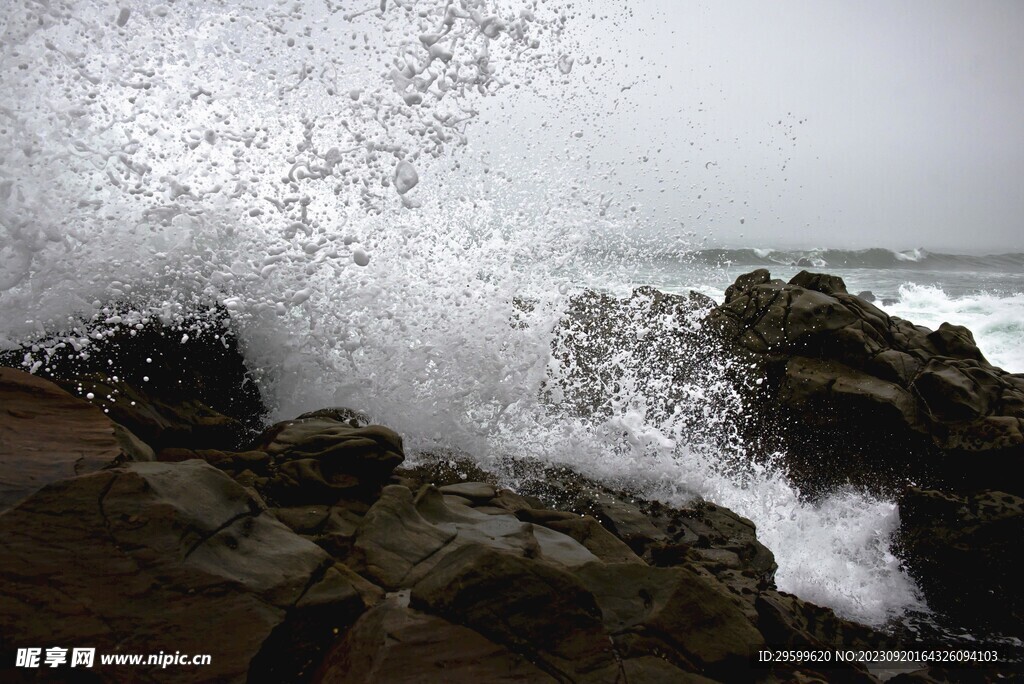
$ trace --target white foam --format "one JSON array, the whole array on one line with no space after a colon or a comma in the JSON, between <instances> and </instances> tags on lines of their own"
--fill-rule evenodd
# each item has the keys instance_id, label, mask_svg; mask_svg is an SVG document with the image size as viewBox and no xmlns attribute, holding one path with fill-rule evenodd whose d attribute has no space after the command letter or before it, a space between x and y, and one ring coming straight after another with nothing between
<instances>
[{"instance_id":1,"label":"white foam","mask_svg":"<svg viewBox=\"0 0 1024 684\"><path fill-rule=\"evenodd\" d=\"M899 300L886 307L887 312L926 327L936 329L944 322L965 326L972 331L979 348L992 364L1014 373L1024 372L1024 293L999 295L984 293L952 297L938 287L913 284L904 284L899 289Z\"/></svg>"},{"instance_id":2,"label":"white foam","mask_svg":"<svg viewBox=\"0 0 1024 684\"><path fill-rule=\"evenodd\" d=\"M915 248L915 249L898 252L894 252L894 256L898 261L913 262L919 262L927 256L927 252L920 248Z\"/></svg>"}]
</instances>

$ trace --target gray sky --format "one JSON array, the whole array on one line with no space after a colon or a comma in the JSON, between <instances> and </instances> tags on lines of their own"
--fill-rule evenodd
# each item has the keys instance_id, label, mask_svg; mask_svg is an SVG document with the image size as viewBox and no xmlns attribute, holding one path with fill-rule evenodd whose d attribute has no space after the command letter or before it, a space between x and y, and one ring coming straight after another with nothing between
<instances>
[{"instance_id":1,"label":"gray sky","mask_svg":"<svg viewBox=\"0 0 1024 684\"><path fill-rule=\"evenodd\" d=\"M1024 42L1024 3L1008 1L815 2L795 0L776 2L655 2L624 2L581 3L568 25L578 43L575 68L560 85L535 95L518 91L490 124L508 144L488 147L488 160L508 169L546 159L547 172L589 178L590 189L615 196L609 214L637 221L641 229L677 230L680 224L717 244L751 246L914 247L975 252L1024 250Z\"/></svg>"}]
</instances>

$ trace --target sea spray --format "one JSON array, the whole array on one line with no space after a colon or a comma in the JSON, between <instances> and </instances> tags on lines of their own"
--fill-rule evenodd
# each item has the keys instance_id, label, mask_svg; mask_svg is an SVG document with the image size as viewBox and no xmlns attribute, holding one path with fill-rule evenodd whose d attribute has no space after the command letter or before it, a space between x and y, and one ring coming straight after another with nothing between
<instances>
[{"instance_id":1,"label":"sea spray","mask_svg":"<svg viewBox=\"0 0 1024 684\"><path fill-rule=\"evenodd\" d=\"M571 466L586 475L640 488L650 496L680 502L702 495L752 518L779 561L779 586L876 625L918 605L914 589L887 552L895 517L893 505L853 492L838 492L818 502L805 502L765 455L747 454L728 423L740 409L715 365L680 386L670 377L640 377L638 359L626 350L604 359L617 380L600 412L587 416L564 410L545 393L564 373L551 349L559 323L579 289L573 266L586 263L590 286L620 289L632 250L583 251L613 233L632 239L631 224L609 209L613 202L581 180L541 166L529 180L538 193L524 200L482 161L459 156L477 137L489 144L480 116L486 98L555 78L562 87L586 89L587 56L574 54L565 13L556 6L498 7L482 2L236 5L228 2L139 3L126 12L105 2L5 3L0 151L0 342L38 341L24 359L30 370L45 362L48 345L69 345L85 354L95 336L157 318L172 326L205 307L223 306L232 315L251 363L279 418L333 403L361 408L405 434L412 451L461 450L487 464L515 458ZM680 399L667 411L660 392L671 386ZM634 337L652 342L658 331L636 329Z\"/></svg>"}]
</instances>

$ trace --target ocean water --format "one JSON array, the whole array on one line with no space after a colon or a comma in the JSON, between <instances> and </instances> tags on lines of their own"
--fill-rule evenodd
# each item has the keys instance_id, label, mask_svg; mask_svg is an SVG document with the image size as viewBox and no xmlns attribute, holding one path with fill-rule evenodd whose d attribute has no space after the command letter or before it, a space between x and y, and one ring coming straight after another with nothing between
<instances>
[{"instance_id":1,"label":"ocean water","mask_svg":"<svg viewBox=\"0 0 1024 684\"><path fill-rule=\"evenodd\" d=\"M799 271L788 256L752 248L747 256L705 254L651 216L637 233L637 205L612 203L584 176L568 175L539 152L520 176L492 164L490 152L531 142L491 134L504 106L520 100L542 109L560 101L597 107L587 80L601 63L572 29L584 19L558 3L402 2L247 3L194 1L111 4L97 0L11 1L0 6L0 28L0 345L34 341L25 366L37 368L53 345L71 345L87 354L90 339L156 317L172 325L217 303L229 311L276 420L330 404L360 408L403 434L412 458L447 450L464 453L516 481L509 460L568 465L584 474L674 503L704 496L752 519L779 562L778 586L850 617L879 627L928 609L888 547L899 520L896 504L850 489L808 502L764 454L749 454L728 421L738 402L713 363L668 416L651 409L656 399L635 377L629 356L610 357L623 379L604 417L579 418L546 403L541 390L552 377L567 377L551 353L552 334L571 296L585 286L624 293L638 283L674 290L698 289L718 297L737 274L769 263L781 278ZM834 253L817 254L827 269L889 301L888 310L925 325L946 320L971 326L988 358L1011 370L1024 370L1021 354L1022 300L1019 261L997 259L998 269L936 267L922 251L892 257L888 266L836 261ZM576 108L564 120L594 116ZM516 305L518 298L535 303L529 312ZM606 171L595 158L594 178Z\"/></svg>"},{"instance_id":2,"label":"ocean water","mask_svg":"<svg viewBox=\"0 0 1024 684\"><path fill-rule=\"evenodd\" d=\"M967 327L990 363L1013 373L1024 373L1024 254L964 255L933 253L922 248L902 253L882 249L862 250L778 250L758 249L700 250L678 255L634 258L629 269L620 272L619 293L644 283L671 292L699 291L721 302L724 298L724 290L737 276L758 268L767 268L774 278L788 280L802 269L842 276L850 294L871 293L877 305L890 314L933 329L946 322Z\"/></svg>"}]
</instances>

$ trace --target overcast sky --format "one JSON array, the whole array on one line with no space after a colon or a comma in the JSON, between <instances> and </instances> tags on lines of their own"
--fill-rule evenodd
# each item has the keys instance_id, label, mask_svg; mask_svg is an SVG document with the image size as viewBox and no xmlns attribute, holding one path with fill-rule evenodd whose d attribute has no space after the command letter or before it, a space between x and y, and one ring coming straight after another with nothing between
<instances>
[{"instance_id":1,"label":"overcast sky","mask_svg":"<svg viewBox=\"0 0 1024 684\"><path fill-rule=\"evenodd\" d=\"M977 252L1024 250L1024 40L1024 3L1005 0L970 2L916 0L909 2L728 1L718 2L649 1L626 3L606 1L579 4L570 29L580 43L573 72L543 99L517 93L503 111L508 157L519 154L522 163L535 164L546 154L551 168L591 163L606 171L587 181L616 199L610 211L653 227L682 225L722 245L923 248Z\"/></svg>"}]
</instances>

